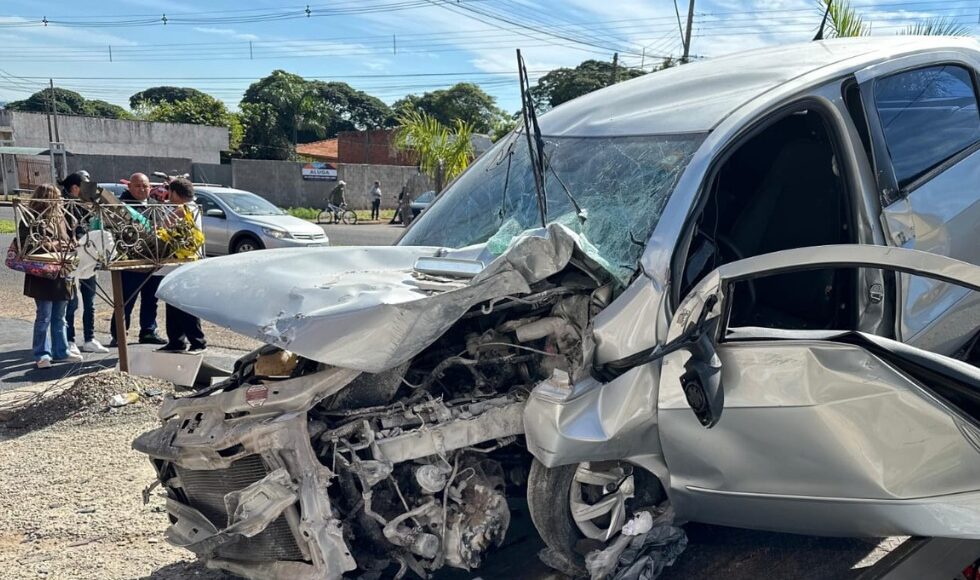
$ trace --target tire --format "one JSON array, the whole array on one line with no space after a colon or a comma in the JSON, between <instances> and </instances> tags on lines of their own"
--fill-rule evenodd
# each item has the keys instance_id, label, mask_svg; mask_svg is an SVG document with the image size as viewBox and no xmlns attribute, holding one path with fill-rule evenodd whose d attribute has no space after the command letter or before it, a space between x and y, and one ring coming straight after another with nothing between
<instances>
[{"instance_id":1,"label":"tire","mask_svg":"<svg viewBox=\"0 0 980 580\"><path fill-rule=\"evenodd\" d=\"M328 225L334 223L334 215L332 211L327 209L320 212L317 218L316 223L321 224L326 224Z\"/></svg>"},{"instance_id":2,"label":"tire","mask_svg":"<svg viewBox=\"0 0 980 580\"><path fill-rule=\"evenodd\" d=\"M351 210L345 210L342 214L341 219L344 224L351 225L356 225L357 221L357 216L355 212Z\"/></svg>"},{"instance_id":3,"label":"tire","mask_svg":"<svg viewBox=\"0 0 980 580\"><path fill-rule=\"evenodd\" d=\"M624 522L633 516L632 508L656 505L666 499L664 489L658 478L642 469L623 462L599 462L567 465L549 469L534 459L528 479L528 506L532 521L547 546L551 549L553 558L557 557L561 571L572 569L584 570L585 554L604 545L622 526L609 525L610 529L615 529L604 539L596 539L595 532L601 530L590 523L577 524L572 513L572 496L574 491L584 496L584 485L576 479L580 466L595 472L615 472L618 468L629 480L634 491L624 503ZM588 537L582 530L590 526L594 537Z\"/></svg>"},{"instance_id":4,"label":"tire","mask_svg":"<svg viewBox=\"0 0 980 580\"><path fill-rule=\"evenodd\" d=\"M264 247L258 239L250 235L243 235L236 240L231 251L235 254L263 249Z\"/></svg>"}]
</instances>

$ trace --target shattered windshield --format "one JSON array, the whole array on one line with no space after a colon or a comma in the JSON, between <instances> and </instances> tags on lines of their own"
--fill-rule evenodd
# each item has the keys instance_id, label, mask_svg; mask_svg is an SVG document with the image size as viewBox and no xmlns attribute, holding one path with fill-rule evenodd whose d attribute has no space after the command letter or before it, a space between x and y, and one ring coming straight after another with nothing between
<instances>
[{"instance_id":1,"label":"shattered windshield","mask_svg":"<svg viewBox=\"0 0 980 580\"><path fill-rule=\"evenodd\" d=\"M702 134L594 138L572 137L545 137L545 188L548 208L547 221L561 223L582 236L586 252L624 284L632 277L643 249L659 219L675 183L704 138ZM525 231L542 226L525 136L514 133L484 155L431 206L401 241L401 245L426 245L456 248L486 242L491 253L498 255L504 252L513 238ZM577 215L569 193L583 210L584 222Z\"/></svg>"}]
</instances>

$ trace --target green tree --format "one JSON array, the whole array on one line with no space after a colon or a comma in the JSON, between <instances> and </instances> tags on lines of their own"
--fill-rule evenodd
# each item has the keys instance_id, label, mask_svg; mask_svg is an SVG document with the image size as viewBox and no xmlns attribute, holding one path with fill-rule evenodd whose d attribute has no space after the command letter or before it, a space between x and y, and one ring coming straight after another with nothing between
<instances>
[{"instance_id":1,"label":"green tree","mask_svg":"<svg viewBox=\"0 0 980 580\"><path fill-rule=\"evenodd\" d=\"M553 70L542 76L530 90L536 106L543 110L549 109L588 93L611 85L617 82L642 76L645 72L641 70L616 67L615 72L612 62L593 60L587 60L572 68L561 68Z\"/></svg>"},{"instance_id":2,"label":"green tree","mask_svg":"<svg viewBox=\"0 0 980 580\"><path fill-rule=\"evenodd\" d=\"M238 116L243 132L243 136L239 150L243 157L257 159L287 160L293 158L295 154L295 149L282 127L279 117L279 111L269 103L242 102Z\"/></svg>"},{"instance_id":3,"label":"green tree","mask_svg":"<svg viewBox=\"0 0 980 580\"><path fill-rule=\"evenodd\" d=\"M76 92L60 88L47 88L33 94L25 100L15 101L8 103L6 108L10 110L29 112L47 112L51 110L50 100L53 96L58 113L73 115L86 115L86 100L83 96Z\"/></svg>"},{"instance_id":4,"label":"green tree","mask_svg":"<svg viewBox=\"0 0 980 580\"><path fill-rule=\"evenodd\" d=\"M971 32L968 26L955 22L955 20L944 17L940 17L910 25L899 34L912 35L941 36L969 36Z\"/></svg>"},{"instance_id":5,"label":"green tree","mask_svg":"<svg viewBox=\"0 0 980 580\"><path fill-rule=\"evenodd\" d=\"M223 102L205 93L198 93L187 98L172 102L164 101L148 110L145 114L146 120L160 122L183 123L223 127L229 128L229 146L231 150L237 150L241 143L243 131L242 125L237 116L229 113Z\"/></svg>"},{"instance_id":6,"label":"green tree","mask_svg":"<svg viewBox=\"0 0 980 580\"><path fill-rule=\"evenodd\" d=\"M309 132L317 138L323 137L331 120L331 115L326 103L320 96L311 84L301 77L281 70L277 70L268 76L253 83L246 91L241 103L268 104L276 110L279 127L295 146L298 141L300 131Z\"/></svg>"},{"instance_id":7,"label":"green tree","mask_svg":"<svg viewBox=\"0 0 980 580\"><path fill-rule=\"evenodd\" d=\"M444 125L428 113L407 109L397 118L398 126L395 136L396 147L414 151L419 156L419 170L436 180L436 190L441 191L443 185L464 171L474 156L474 151L471 138L473 131L472 125L460 119L454 120L452 129Z\"/></svg>"},{"instance_id":8,"label":"green tree","mask_svg":"<svg viewBox=\"0 0 980 580\"><path fill-rule=\"evenodd\" d=\"M324 100L330 111L331 115L325 131L326 137L332 137L343 131L378 129L395 125L395 119L390 108L381 100L362 91L356 90L346 83L340 82L332 82L314 81L310 84L318 97Z\"/></svg>"},{"instance_id":9,"label":"green tree","mask_svg":"<svg viewBox=\"0 0 980 580\"><path fill-rule=\"evenodd\" d=\"M115 119L128 120L133 120L137 118L124 108L120 106L100 100L86 100L84 108L84 114L90 116Z\"/></svg>"},{"instance_id":10,"label":"green tree","mask_svg":"<svg viewBox=\"0 0 980 580\"><path fill-rule=\"evenodd\" d=\"M160 86L156 87L152 87L134 94L129 99L130 108L136 110L142 107L153 107L165 103L172 103L204 95L206 94L194 88L184 87Z\"/></svg>"},{"instance_id":11,"label":"green tree","mask_svg":"<svg viewBox=\"0 0 980 580\"><path fill-rule=\"evenodd\" d=\"M490 133L495 123L507 116L496 105L495 98L485 92L477 85L470 83L459 83L447 89L438 90L418 95L411 94L395 102L392 107L400 117L409 111L416 111L429 115L443 125L452 125L458 120L470 125L475 132Z\"/></svg>"}]
</instances>

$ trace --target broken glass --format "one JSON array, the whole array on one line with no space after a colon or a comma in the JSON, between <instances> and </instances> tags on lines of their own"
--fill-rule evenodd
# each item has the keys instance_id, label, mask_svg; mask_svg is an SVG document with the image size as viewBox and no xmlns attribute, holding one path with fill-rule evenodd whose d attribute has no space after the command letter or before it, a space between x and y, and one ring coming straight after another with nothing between
<instances>
[{"instance_id":1,"label":"broken glass","mask_svg":"<svg viewBox=\"0 0 980 580\"><path fill-rule=\"evenodd\" d=\"M582 249L624 284L633 276L640 256L660 217L675 184L703 139L704 134L682 134L617 137L546 137L546 193L548 200L547 223L561 223L580 235ZM503 253L515 237L540 226L540 216L535 194L533 174L527 149L514 141L519 135L511 134L483 156L430 207L402 240L401 245L420 245L456 248L483 243L494 256ZM569 192L583 209L580 213L575 211Z\"/></svg>"}]
</instances>

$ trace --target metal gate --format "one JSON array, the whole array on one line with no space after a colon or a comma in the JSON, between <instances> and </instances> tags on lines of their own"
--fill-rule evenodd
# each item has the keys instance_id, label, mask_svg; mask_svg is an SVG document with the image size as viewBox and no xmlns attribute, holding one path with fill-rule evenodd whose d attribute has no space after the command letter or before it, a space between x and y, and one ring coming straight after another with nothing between
<instances>
[{"instance_id":1,"label":"metal gate","mask_svg":"<svg viewBox=\"0 0 980 580\"><path fill-rule=\"evenodd\" d=\"M33 190L39 185L51 182L51 162L49 157L33 156L25 156L17 155L17 171L20 188Z\"/></svg>"}]
</instances>

